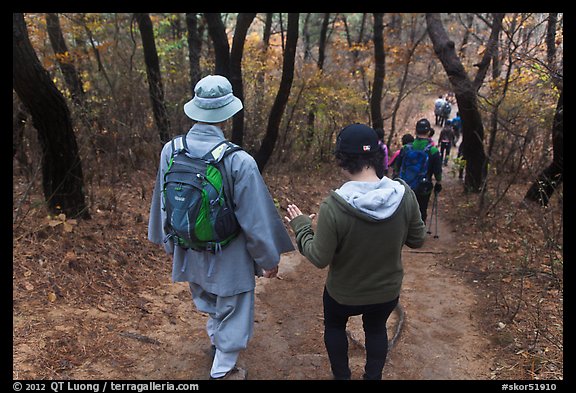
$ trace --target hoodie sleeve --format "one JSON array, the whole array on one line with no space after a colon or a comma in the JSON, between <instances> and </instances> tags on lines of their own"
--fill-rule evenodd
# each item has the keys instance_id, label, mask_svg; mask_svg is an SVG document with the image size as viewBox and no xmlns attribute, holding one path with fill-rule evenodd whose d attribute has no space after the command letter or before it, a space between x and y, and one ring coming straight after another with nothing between
<instances>
[{"instance_id":1,"label":"hoodie sleeve","mask_svg":"<svg viewBox=\"0 0 576 393\"><path fill-rule=\"evenodd\" d=\"M411 248L419 248L423 246L426 234L426 227L421 217L421 215L418 202L414 193L409 186L405 184L406 191L405 192L405 198L409 198L406 202L409 204L407 205L408 211L408 230L405 245Z\"/></svg>"},{"instance_id":2,"label":"hoodie sleeve","mask_svg":"<svg viewBox=\"0 0 576 393\"><path fill-rule=\"evenodd\" d=\"M312 264L321 269L327 266L332 262L338 243L336 230L330 209L325 202L321 204L318 216L318 221L315 234L312 228L311 220L308 216L304 215L296 217L290 224L296 235L296 239L300 253L306 257Z\"/></svg>"}]
</instances>

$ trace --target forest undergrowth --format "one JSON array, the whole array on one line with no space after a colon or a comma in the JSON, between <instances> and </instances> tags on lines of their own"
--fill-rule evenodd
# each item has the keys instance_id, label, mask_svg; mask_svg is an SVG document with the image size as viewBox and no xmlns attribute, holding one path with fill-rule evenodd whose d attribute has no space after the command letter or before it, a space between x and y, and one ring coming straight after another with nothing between
<instances>
[{"instance_id":1,"label":"forest undergrowth","mask_svg":"<svg viewBox=\"0 0 576 393\"><path fill-rule=\"evenodd\" d=\"M563 263L563 197L561 188L548 207L531 204L527 205L523 200L530 183L516 183L511 179L506 179L510 186L505 194L496 196L492 191L488 197L491 201L500 200L479 212L478 195L465 193L459 181L452 184L443 201L451 206L445 213L456 234L458 254L445 262L445 266L460 272L481 294L485 334L491 340L498 354L493 372L497 374L499 379L563 379L564 346L563 323L564 316Z\"/></svg>"}]
</instances>

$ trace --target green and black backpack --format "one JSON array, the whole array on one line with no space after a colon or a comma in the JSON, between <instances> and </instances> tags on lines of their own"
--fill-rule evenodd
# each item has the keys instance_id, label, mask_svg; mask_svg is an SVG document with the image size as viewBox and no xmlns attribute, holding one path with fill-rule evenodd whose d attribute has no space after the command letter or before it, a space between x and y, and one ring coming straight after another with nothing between
<instances>
[{"instance_id":1,"label":"green and black backpack","mask_svg":"<svg viewBox=\"0 0 576 393\"><path fill-rule=\"evenodd\" d=\"M242 148L226 140L219 143L210 150L207 154L200 158L192 156L188 150L185 134L172 139L172 154L163 181L163 208L166 213L164 228L167 235L165 242L173 238L174 244L186 249L216 252L227 246L240 233L240 227L234 213L231 196L232 186L228 184L224 171L222 159L229 154Z\"/></svg>"}]
</instances>

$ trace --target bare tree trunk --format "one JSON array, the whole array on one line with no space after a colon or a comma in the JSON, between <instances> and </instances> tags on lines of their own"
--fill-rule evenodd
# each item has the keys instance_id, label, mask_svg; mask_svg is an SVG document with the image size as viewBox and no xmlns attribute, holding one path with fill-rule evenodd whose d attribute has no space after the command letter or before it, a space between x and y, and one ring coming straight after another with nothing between
<instances>
[{"instance_id":1,"label":"bare tree trunk","mask_svg":"<svg viewBox=\"0 0 576 393\"><path fill-rule=\"evenodd\" d=\"M90 44L98 65L98 72L101 72L108 85L110 89L110 93L113 99L116 100L116 93L114 85L111 80L102 61L99 50L94 39L91 29L89 27L89 23L86 19L86 14L82 13L79 18L78 23L82 26L88 37Z\"/></svg>"},{"instance_id":2,"label":"bare tree trunk","mask_svg":"<svg viewBox=\"0 0 576 393\"><path fill-rule=\"evenodd\" d=\"M543 170L526 193L524 200L529 201L537 202L542 206L547 206L554 192L563 182L563 90L562 88L558 101L552 128L553 156L553 160L551 164Z\"/></svg>"},{"instance_id":3,"label":"bare tree trunk","mask_svg":"<svg viewBox=\"0 0 576 393\"><path fill-rule=\"evenodd\" d=\"M311 13L306 13L306 15L304 19L304 23L302 29L302 38L304 49L304 63L308 63L312 57L311 42L311 37L309 29L309 25Z\"/></svg>"},{"instance_id":4,"label":"bare tree trunk","mask_svg":"<svg viewBox=\"0 0 576 393\"><path fill-rule=\"evenodd\" d=\"M323 21L321 27L319 40L318 47L318 56L317 65L319 70L322 70L323 68L325 57L325 53L327 37L328 25L329 25L330 13L324 13Z\"/></svg>"},{"instance_id":5,"label":"bare tree trunk","mask_svg":"<svg viewBox=\"0 0 576 393\"><path fill-rule=\"evenodd\" d=\"M153 26L149 14L145 13L135 13L134 16L138 23L142 41L151 101L155 121L159 131L160 142L163 144L170 140L170 135L169 131L170 127L168 115L164 100L164 94L158 57L154 39Z\"/></svg>"},{"instance_id":6,"label":"bare tree trunk","mask_svg":"<svg viewBox=\"0 0 576 393\"><path fill-rule=\"evenodd\" d=\"M256 91L264 92L266 90L265 85L266 85L265 80L267 56L272 27L273 13L266 13L262 37L262 45L257 55L260 67L257 69L255 77L256 83ZM254 117L254 124L264 124L266 116L263 109L264 94L257 94L255 97L253 109Z\"/></svg>"},{"instance_id":7,"label":"bare tree trunk","mask_svg":"<svg viewBox=\"0 0 576 393\"><path fill-rule=\"evenodd\" d=\"M556 46L555 40L556 36L556 29L557 19L558 13L550 13L548 18L546 38L547 61L549 69L555 70Z\"/></svg>"},{"instance_id":8,"label":"bare tree trunk","mask_svg":"<svg viewBox=\"0 0 576 393\"><path fill-rule=\"evenodd\" d=\"M79 74L74 65L72 56L69 52L61 30L59 19L57 14L53 13L46 13L45 18L46 20L47 30L51 45L55 54L56 60L62 72L64 79L69 90L73 101L75 105L81 108L84 107L84 91L82 87L82 82Z\"/></svg>"},{"instance_id":9,"label":"bare tree trunk","mask_svg":"<svg viewBox=\"0 0 576 393\"><path fill-rule=\"evenodd\" d=\"M473 22L474 16L473 14L467 14L466 17L466 21L462 23L464 23L465 30L460 47L459 52L459 57L463 60L466 56L466 52Z\"/></svg>"},{"instance_id":10,"label":"bare tree trunk","mask_svg":"<svg viewBox=\"0 0 576 393\"><path fill-rule=\"evenodd\" d=\"M342 15L342 19L344 24L348 46L351 49L353 61L353 65L351 71L352 77L355 77L356 73L359 71L361 75L364 88L365 92L368 93L368 89L366 85L365 76L365 71L362 65L358 66L357 63L358 63L359 51L358 49L353 49L353 43L350 31L348 25L347 20L345 15ZM366 18L366 13L363 13L359 32L358 37L355 43L360 44L364 39L364 30ZM367 99L369 94L366 94Z\"/></svg>"},{"instance_id":11,"label":"bare tree trunk","mask_svg":"<svg viewBox=\"0 0 576 393\"><path fill-rule=\"evenodd\" d=\"M498 40L502 26L502 21L505 14L503 13L494 13L493 18L491 34L485 48L484 54L481 60L478 64L474 64L479 68L473 82L474 87L478 91L482 85L488 70L491 60L493 60L495 53L498 53Z\"/></svg>"},{"instance_id":12,"label":"bare tree trunk","mask_svg":"<svg viewBox=\"0 0 576 393\"><path fill-rule=\"evenodd\" d=\"M411 42L406 54L404 61L403 60L404 68L402 78L399 85L398 95L392 111L390 129L386 143L389 147L396 132L396 120L401 103L409 93L405 93L406 87L408 80L410 66L412 63L412 58L419 44L420 44L427 34L425 28L422 32L419 38L415 37L417 30L420 26L417 21L417 17L412 16L412 24L410 32L410 40ZM401 18L400 20L400 26L401 24Z\"/></svg>"},{"instance_id":13,"label":"bare tree trunk","mask_svg":"<svg viewBox=\"0 0 576 393\"><path fill-rule=\"evenodd\" d=\"M384 130L383 123L382 110L381 106L384 80L385 76L385 58L383 32L383 13L373 13L374 23L374 34L373 38L374 46L374 53L375 71L372 92L370 101L372 128Z\"/></svg>"},{"instance_id":14,"label":"bare tree trunk","mask_svg":"<svg viewBox=\"0 0 576 393\"><path fill-rule=\"evenodd\" d=\"M15 104L13 107L13 126L12 130L13 136L13 143L12 158L17 160L21 166L22 170L29 182L31 172L30 168L30 164L24 148L24 134L25 128L29 115L17 95L17 99Z\"/></svg>"},{"instance_id":15,"label":"bare tree trunk","mask_svg":"<svg viewBox=\"0 0 576 393\"><path fill-rule=\"evenodd\" d=\"M201 79L200 56L202 45L202 41L198 30L197 13L186 13L187 39L189 52L190 74L191 94L194 95L194 89L197 83Z\"/></svg>"},{"instance_id":16,"label":"bare tree trunk","mask_svg":"<svg viewBox=\"0 0 576 393\"><path fill-rule=\"evenodd\" d=\"M103 126L99 120L90 109L90 104L86 99L80 75L74 64L74 58L68 50L60 25L58 15L54 13L47 13L46 18L47 30L52 47L66 84L70 92L71 97L80 119L85 125L91 136L90 141L94 144L94 127L101 131L103 130Z\"/></svg>"},{"instance_id":17,"label":"bare tree trunk","mask_svg":"<svg viewBox=\"0 0 576 393\"><path fill-rule=\"evenodd\" d=\"M42 183L45 200L51 213L57 214L62 212L70 217L90 218L83 190L84 181L81 163L68 107L63 96L53 83L49 74L42 66L36 55L29 39L25 21L22 13L13 13L13 87L32 117L33 123L38 132L38 138L42 152Z\"/></svg>"},{"instance_id":18,"label":"bare tree trunk","mask_svg":"<svg viewBox=\"0 0 576 393\"><path fill-rule=\"evenodd\" d=\"M270 113L267 127L267 131L259 150L255 155L255 159L261 172L265 167L273 152L278 135L281 119L289 97L294 74L294 64L299 30L299 13L288 13L288 19L287 36L284 54L282 75L278 92Z\"/></svg>"},{"instance_id":19,"label":"bare tree trunk","mask_svg":"<svg viewBox=\"0 0 576 393\"><path fill-rule=\"evenodd\" d=\"M230 49L226 32L225 27L222 21L220 13L204 13L208 26L208 32L213 42L215 55L215 74L229 78L230 74Z\"/></svg>"},{"instance_id":20,"label":"bare tree trunk","mask_svg":"<svg viewBox=\"0 0 576 393\"><path fill-rule=\"evenodd\" d=\"M444 28L439 14L427 12L426 17L428 33L433 43L434 49L446 72L455 94L462 121L463 131L462 149L466 164L465 190L473 192L479 192L483 186L487 170L487 162L483 144L484 130L480 113L478 109L476 90L456 53L454 42L450 40Z\"/></svg>"},{"instance_id":21,"label":"bare tree trunk","mask_svg":"<svg viewBox=\"0 0 576 393\"><path fill-rule=\"evenodd\" d=\"M230 81L235 95L242 101L244 101L243 89L242 68L241 66L245 40L248 30L257 13L239 13L237 19L230 55ZM244 124L244 110L233 117L233 121L231 141L241 146L243 144Z\"/></svg>"},{"instance_id":22,"label":"bare tree trunk","mask_svg":"<svg viewBox=\"0 0 576 393\"><path fill-rule=\"evenodd\" d=\"M319 40L318 47L318 55L317 66L319 71L322 72L325 58L325 53L328 27L329 23L330 13L324 13L323 21L321 27ZM312 145L315 133L315 116L317 108L314 103L308 113L307 120L307 129L306 136L304 140L304 146L306 150L309 150Z\"/></svg>"}]
</instances>

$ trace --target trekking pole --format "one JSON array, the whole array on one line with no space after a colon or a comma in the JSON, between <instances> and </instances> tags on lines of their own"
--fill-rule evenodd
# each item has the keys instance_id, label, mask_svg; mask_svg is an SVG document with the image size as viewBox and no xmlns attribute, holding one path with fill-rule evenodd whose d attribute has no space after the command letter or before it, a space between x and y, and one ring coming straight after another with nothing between
<instances>
[{"instance_id":1,"label":"trekking pole","mask_svg":"<svg viewBox=\"0 0 576 393\"><path fill-rule=\"evenodd\" d=\"M425 232L430 235L432 234L432 219L434 215L434 202L436 199L436 194L434 194L434 198L432 201L432 210L430 213L430 221L428 221L428 230Z\"/></svg>"},{"instance_id":2,"label":"trekking pole","mask_svg":"<svg viewBox=\"0 0 576 393\"><path fill-rule=\"evenodd\" d=\"M435 231L434 238L437 239L439 238L438 233L438 196L436 191L433 203L434 214L435 224Z\"/></svg>"},{"instance_id":3,"label":"trekking pole","mask_svg":"<svg viewBox=\"0 0 576 393\"><path fill-rule=\"evenodd\" d=\"M436 199L436 193L434 192L431 214L430 215L430 219L428 223L428 227L427 234L432 234L431 228L432 226L432 221L435 213Z\"/></svg>"}]
</instances>

